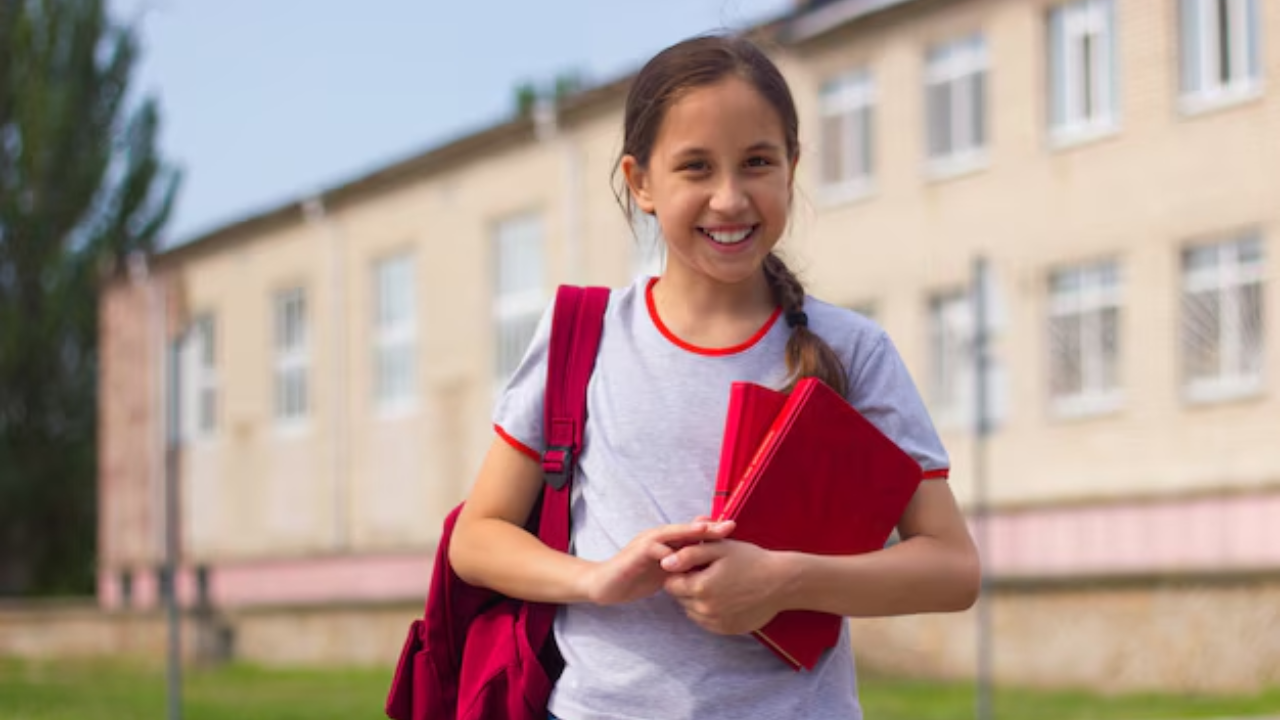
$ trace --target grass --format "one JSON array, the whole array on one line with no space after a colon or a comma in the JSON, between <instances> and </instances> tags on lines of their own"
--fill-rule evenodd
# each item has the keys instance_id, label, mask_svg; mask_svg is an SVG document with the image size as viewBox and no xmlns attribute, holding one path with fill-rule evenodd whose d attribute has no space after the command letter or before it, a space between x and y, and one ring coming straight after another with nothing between
<instances>
[{"instance_id":1,"label":"grass","mask_svg":"<svg viewBox=\"0 0 1280 720\"><path fill-rule=\"evenodd\" d=\"M391 669L359 670L281 670L236 665L210 670L188 670L184 680L184 720L377 720L383 717L382 708ZM34 663L0 659L0 720L162 720L167 715L163 668L122 663L84 662ZM1280 716L1280 688L1252 696L1099 695L1076 692L1052 692L999 688L995 694L996 720L1138 720ZM968 683L935 683L864 676L860 681L865 714L870 720L955 720L974 716L974 689Z\"/></svg>"},{"instance_id":2,"label":"grass","mask_svg":"<svg viewBox=\"0 0 1280 720\"><path fill-rule=\"evenodd\" d=\"M1178 720L1258 717L1280 718L1280 687L1262 693L1249 695L1149 694L1102 695L1078 691L1048 691L999 687L993 691L993 716L999 720ZM870 720L952 720L975 717L976 692L972 683L942 683L883 678L862 677L859 681L861 698L865 714Z\"/></svg>"}]
</instances>

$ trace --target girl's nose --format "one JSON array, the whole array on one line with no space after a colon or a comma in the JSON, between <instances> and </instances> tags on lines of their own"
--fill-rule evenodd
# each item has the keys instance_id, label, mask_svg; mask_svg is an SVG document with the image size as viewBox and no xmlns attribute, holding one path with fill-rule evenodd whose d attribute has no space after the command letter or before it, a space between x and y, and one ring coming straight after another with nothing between
<instances>
[{"instance_id":1,"label":"girl's nose","mask_svg":"<svg viewBox=\"0 0 1280 720\"><path fill-rule=\"evenodd\" d=\"M738 179L731 175L726 175L716 186L710 202L710 209L716 213L731 216L747 208L748 204L748 199Z\"/></svg>"}]
</instances>

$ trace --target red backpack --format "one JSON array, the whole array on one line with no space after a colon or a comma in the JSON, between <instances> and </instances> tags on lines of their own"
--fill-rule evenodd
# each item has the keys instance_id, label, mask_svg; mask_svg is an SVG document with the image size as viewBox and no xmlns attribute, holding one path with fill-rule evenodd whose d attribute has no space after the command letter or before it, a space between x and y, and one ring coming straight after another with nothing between
<instances>
[{"instance_id":1,"label":"red backpack","mask_svg":"<svg viewBox=\"0 0 1280 720\"><path fill-rule=\"evenodd\" d=\"M397 720L545 720L551 690L564 665L551 633L557 605L519 601L461 580L448 562L449 543L461 504L446 517L436 553L432 579L423 617L411 624L384 708L388 717ZM593 370L609 296L608 289L562 286L557 293L552 325L545 392L543 468L547 483L525 526L552 549L568 552L570 497L575 460L583 445L587 386Z\"/></svg>"}]
</instances>

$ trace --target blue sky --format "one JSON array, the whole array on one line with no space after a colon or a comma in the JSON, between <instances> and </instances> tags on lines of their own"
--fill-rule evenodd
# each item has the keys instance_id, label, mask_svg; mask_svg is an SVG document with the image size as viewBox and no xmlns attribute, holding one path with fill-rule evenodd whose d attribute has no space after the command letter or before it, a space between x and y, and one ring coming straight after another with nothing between
<instances>
[{"instance_id":1,"label":"blue sky","mask_svg":"<svg viewBox=\"0 0 1280 720\"><path fill-rule=\"evenodd\" d=\"M144 51L135 86L161 100L163 124L162 151L185 170L184 184L167 238L174 243L502 120L511 110L515 86L524 79L546 80L565 70L580 70L589 80L604 81L634 70L658 49L689 35L722 28L739 28L786 11L792 0L507 0L503 2L435 2L415 0L108 0L114 15L140 28Z\"/></svg>"}]
</instances>

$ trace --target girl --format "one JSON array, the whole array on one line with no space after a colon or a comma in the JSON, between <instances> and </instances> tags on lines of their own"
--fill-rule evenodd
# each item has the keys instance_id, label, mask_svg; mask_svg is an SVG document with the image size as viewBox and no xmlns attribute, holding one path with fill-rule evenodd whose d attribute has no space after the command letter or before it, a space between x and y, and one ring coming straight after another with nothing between
<instances>
[{"instance_id":1,"label":"girl","mask_svg":"<svg viewBox=\"0 0 1280 720\"><path fill-rule=\"evenodd\" d=\"M612 293L589 395L585 446L572 492L572 555L552 551L521 528L541 491L542 409L550 319L548 312L495 412L496 437L456 528L450 558L460 577L514 597L561 604L554 635L567 664L550 701L551 717L572 720L631 718L860 718L848 631L812 672L793 672L748 634L785 609L807 609L854 617L965 610L975 601L978 585L977 555L947 482L948 458L906 369L886 334L870 320L811 298L773 250L786 229L799 153L797 112L785 80L764 53L743 38L702 37L680 43L656 55L637 75L626 102L623 152L617 167L626 185L619 194L625 211L655 215L669 251L664 274ZM733 524L708 522L730 382L738 380L785 388L810 375L824 380L919 462L925 480L899 522L900 543L876 553L842 558L775 552L732 540Z\"/></svg>"}]
</instances>

